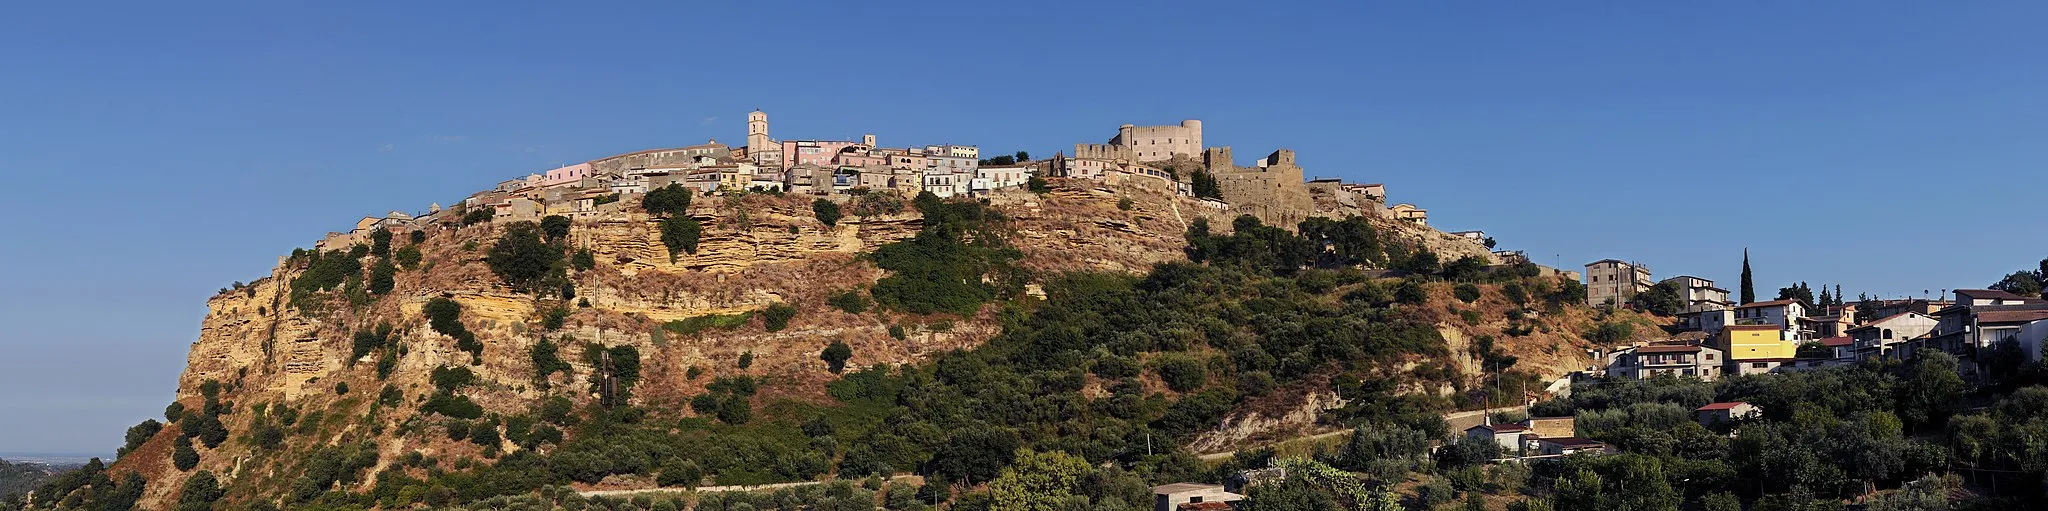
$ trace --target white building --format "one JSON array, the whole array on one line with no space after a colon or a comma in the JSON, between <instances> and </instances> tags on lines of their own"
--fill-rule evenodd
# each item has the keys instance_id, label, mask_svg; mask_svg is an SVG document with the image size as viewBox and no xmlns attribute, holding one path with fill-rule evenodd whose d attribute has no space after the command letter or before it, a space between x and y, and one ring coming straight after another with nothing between
<instances>
[{"instance_id":1,"label":"white building","mask_svg":"<svg viewBox=\"0 0 2048 511\"><path fill-rule=\"evenodd\" d=\"M1869 360L1883 358L1892 352L1895 346L1906 341L1925 336L1934 330L1938 323L1937 318L1913 312L1907 312L1876 320L1846 331L1853 340L1855 356L1857 360Z\"/></svg>"},{"instance_id":2,"label":"white building","mask_svg":"<svg viewBox=\"0 0 2048 511\"><path fill-rule=\"evenodd\" d=\"M1795 299L1787 299L1745 304L1735 307L1735 324L1756 325L1767 324L1776 326L1785 333L1782 338L1788 340L1807 340L1812 337L1799 327L1799 319L1806 316L1806 304Z\"/></svg>"}]
</instances>

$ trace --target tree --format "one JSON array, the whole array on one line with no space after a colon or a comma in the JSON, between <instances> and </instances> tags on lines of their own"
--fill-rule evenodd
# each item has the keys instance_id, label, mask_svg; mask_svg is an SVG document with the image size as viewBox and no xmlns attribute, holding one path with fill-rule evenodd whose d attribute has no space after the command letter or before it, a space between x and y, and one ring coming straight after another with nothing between
<instances>
[{"instance_id":1,"label":"tree","mask_svg":"<svg viewBox=\"0 0 2048 511\"><path fill-rule=\"evenodd\" d=\"M668 217L686 214L691 202L693 192L688 188L680 184L671 184L664 187L649 191L642 199L642 209L651 215Z\"/></svg>"},{"instance_id":2,"label":"tree","mask_svg":"<svg viewBox=\"0 0 2048 511\"><path fill-rule=\"evenodd\" d=\"M391 250L392 233L386 229L378 228L371 233L372 246L371 244L370 254L380 257L385 257L389 255Z\"/></svg>"},{"instance_id":3,"label":"tree","mask_svg":"<svg viewBox=\"0 0 2048 511\"><path fill-rule=\"evenodd\" d=\"M193 446L190 438L184 435L180 435L173 438L173 445L172 460L175 468L181 471L188 471L195 467L201 459Z\"/></svg>"},{"instance_id":4,"label":"tree","mask_svg":"<svg viewBox=\"0 0 2048 511\"><path fill-rule=\"evenodd\" d=\"M409 233L410 243L416 245L422 243L427 240L427 233L423 230L414 230Z\"/></svg>"},{"instance_id":5,"label":"tree","mask_svg":"<svg viewBox=\"0 0 2048 511\"><path fill-rule=\"evenodd\" d=\"M486 261L493 272L517 292L534 292L563 258L562 248L547 244L542 238L541 228L530 222L517 222L509 225L487 254Z\"/></svg>"},{"instance_id":6,"label":"tree","mask_svg":"<svg viewBox=\"0 0 2048 511\"><path fill-rule=\"evenodd\" d=\"M546 239L552 242L566 238L570 232L572 223L568 217L559 215L549 215L542 219L540 225L543 233Z\"/></svg>"},{"instance_id":7,"label":"tree","mask_svg":"<svg viewBox=\"0 0 2048 511\"><path fill-rule=\"evenodd\" d=\"M393 260L402 268L409 270L417 267L422 259L422 252L416 243L402 248L394 252Z\"/></svg>"},{"instance_id":8,"label":"tree","mask_svg":"<svg viewBox=\"0 0 2048 511\"><path fill-rule=\"evenodd\" d=\"M2005 291L2019 296L2028 297L2043 295L2043 274L2037 271L2026 270L2014 272L2006 276L1998 282L1990 286L1991 289Z\"/></svg>"},{"instance_id":9,"label":"tree","mask_svg":"<svg viewBox=\"0 0 2048 511\"><path fill-rule=\"evenodd\" d=\"M1027 449L1020 449L1015 454L1015 461L990 482L989 490L995 502L990 511L1060 511L1068 508L1065 503L1074 497L1075 490L1082 477L1091 471L1091 465L1084 458L1057 451L1040 453Z\"/></svg>"},{"instance_id":10,"label":"tree","mask_svg":"<svg viewBox=\"0 0 2048 511\"><path fill-rule=\"evenodd\" d=\"M1631 307L1663 316L1674 316L1683 310L1684 304L1677 281L1666 281L1652 286L1647 290L1632 297L1629 303Z\"/></svg>"},{"instance_id":11,"label":"tree","mask_svg":"<svg viewBox=\"0 0 2048 511\"><path fill-rule=\"evenodd\" d=\"M1014 165L1018 162L1013 155L999 155L983 161L982 165L987 166L1009 166Z\"/></svg>"},{"instance_id":12,"label":"tree","mask_svg":"<svg viewBox=\"0 0 2048 511\"><path fill-rule=\"evenodd\" d=\"M1744 252L1742 270L1740 276L1740 304L1746 304L1756 302L1756 297L1753 276L1750 265L1747 249Z\"/></svg>"},{"instance_id":13,"label":"tree","mask_svg":"<svg viewBox=\"0 0 2048 511\"><path fill-rule=\"evenodd\" d=\"M1154 370L1163 382L1171 389L1177 392L1188 392L1200 388L1205 382L1207 377L1204 365L1200 360L1182 356L1161 358Z\"/></svg>"},{"instance_id":14,"label":"tree","mask_svg":"<svg viewBox=\"0 0 2048 511\"><path fill-rule=\"evenodd\" d=\"M798 309L791 305L779 302L770 305L762 313L765 329L769 332L774 332L786 329L791 319L797 314Z\"/></svg>"},{"instance_id":15,"label":"tree","mask_svg":"<svg viewBox=\"0 0 2048 511\"><path fill-rule=\"evenodd\" d=\"M395 275L397 268L388 260L381 260L372 267L368 288L372 294L380 295L388 293L395 287Z\"/></svg>"},{"instance_id":16,"label":"tree","mask_svg":"<svg viewBox=\"0 0 2048 511\"><path fill-rule=\"evenodd\" d=\"M588 247L575 251L571 259L571 267L578 271L586 271L594 268L596 264L594 254Z\"/></svg>"},{"instance_id":17,"label":"tree","mask_svg":"<svg viewBox=\"0 0 2048 511\"><path fill-rule=\"evenodd\" d=\"M124 446L117 451L117 456L125 457L127 453L131 452L138 448L144 443L158 434L163 429L163 424L153 419L146 419L126 431Z\"/></svg>"},{"instance_id":18,"label":"tree","mask_svg":"<svg viewBox=\"0 0 2048 511\"><path fill-rule=\"evenodd\" d=\"M1817 303L1814 295L1812 291L1805 282L1799 282L1790 287L1780 288L1779 293L1776 300L1798 300L1806 304L1813 305Z\"/></svg>"},{"instance_id":19,"label":"tree","mask_svg":"<svg viewBox=\"0 0 2048 511\"><path fill-rule=\"evenodd\" d=\"M1963 396L1965 385L1959 375L1959 361L1949 354L1934 350L1926 350L1911 367L1899 390L1899 402L1900 418L1911 425L1936 425L1946 418Z\"/></svg>"},{"instance_id":20,"label":"tree","mask_svg":"<svg viewBox=\"0 0 2048 511\"><path fill-rule=\"evenodd\" d=\"M838 204L830 200L824 198L820 198L813 201L812 205L812 209L816 218L822 223L828 226L834 226L838 220L842 218L842 214Z\"/></svg>"},{"instance_id":21,"label":"tree","mask_svg":"<svg viewBox=\"0 0 2048 511\"><path fill-rule=\"evenodd\" d=\"M678 252L695 254L701 232L701 226L695 219L685 216L678 216L667 219L662 223L661 236L662 241L668 248L672 263Z\"/></svg>"},{"instance_id":22,"label":"tree","mask_svg":"<svg viewBox=\"0 0 2048 511\"><path fill-rule=\"evenodd\" d=\"M195 473L185 481L179 494L178 503L175 509L179 511L207 511L213 508L213 503L221 499L225 495L214 475L209 471L203 470Z\"/></svg>"},{"instance_id":23,"label":"tree","mask_svg":"<svg viewBox=\"0 0 2048 511\"><path fill-rule=\"evenodd\" d=\"M852 349L842 341L835 340L821 352L820 359L827 362L830 371L836 374L842 372L846 363L852 357Z\"/></svg>"},{"instance_id":24,"label":"tree","mask_svg":"<svg viewBox=\"0 0 2048 511\"><path fill-rule=\"evenodd\" d=\"M1014 155L1014 162L1026 162L1030 160L1029 152L1019 150Z\"/></svg>"},{"instance_id":25,"label":"tree","mask_svg":"<svg viewBox=\"0 0 2048 511\"><path fill-rule=\"evenodd\" d=\"M1041 194L1049 192L1051 189L1048 181L1042 177L1034 175L1027 179L1027 189L1032 192Z\"/></svg>"},{"instance_id":26,"label":"tree","mask_svg":"<svg viewBox=\"0 0 2048 511\"><path fill-rule=\"evenodd\" d=\"M1191 177L1192 192L1195 197L1221 200L1222 196L1219 183L1213 175L1205 170L1196 169Z\"/></svg>"}]
</instances>

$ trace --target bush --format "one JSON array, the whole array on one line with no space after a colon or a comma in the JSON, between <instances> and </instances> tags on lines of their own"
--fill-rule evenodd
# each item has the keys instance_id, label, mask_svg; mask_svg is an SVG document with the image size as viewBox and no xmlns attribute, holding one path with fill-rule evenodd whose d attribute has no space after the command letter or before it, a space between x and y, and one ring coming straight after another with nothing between
<instances>
[{"instance_id":1,"label":"bush","mask_svg":"<svg viewBox=\"0 0 2048 511\"><path fill-rule=\"evenodd\" d=\"M188 471L195 467L200 459L198 454L192 444L191 439L181 435L174 438L173 443L172 460L175 468L181 471Z\"/></svg>"},{"instance_id":2,"label":"bush","mask_svg":"<svg viewBox=\"0 0 2048 511\"><path fill-rule=\"evenodd\" d=\"M417 268L422 258L422 253L417 245L409 245L394 252L393 259L399 267L399 268L409 270Z\"/></svg>"},{"instance_id":3,"label":"bush","mask_svg":"<svg viewBox=\"0 0 2048 511\"><path fill-rule=\"evenodd\" d=\"M1476 285L1469 283L1461 283L1454 287L1454 296L1463 302L1470 303L1476 302L1482 295L1481 291Z\"/></svg>"},{"instance_id":4,"label":"bush","mask_svg":"<svg viewBox=\"0 0 2048 511\"><path fill-rule=\"evenodd\" d=\"M1188 392L1201 387L1206 380L1207 375L1203 364L1200 360L1188 357L1175 356L1161 358L1157 363L1155 371L1163 382L1170 388L1178 392Z\"/></svg>"},{"instance_id":5,"label":"bush","mask_svg":"<svg viewBox=\"0 0 2048 511\"><path fill-rule=\"evenodd\" d=\"M796 307L783 303L775 303L766 308L763 312L764 325L767 331L774 332L785 329L797 312Z\"/></svg>"},{"instance_id":6,"label":"bush","mask_svg":"<svg viewBox=\"0 0 2048 511\"><path fill-rule=\"evenodd\" d=\"M864 313L868 307L868 302L857 289L831 295L827 299L828 304L842 311L854 314Z\"/></svg>"},{"instance_id":7,"label":"bush","mask_svg":"<svg viewBox=\"0 0 2048 511\"><path fill-rule=\"evenodd\" d=\"M468 210L463 216L461 222L463 226L468 226L480 223L490 222L495 216L495 211L489 207L484 207Z\"/></svg>"},{"instance_id":8,"label":"bush","mask_svg":"<svg viewBox=\"0 0 2048 511\"><path fill-rule=\"evenodd\" d=\"M737 362L737 368L744 370L751 366L754 358L753 351L747 351L742 353Z\"/></svg>"},{"instance_id":9,"label":"bush","mask_svg":"<svg viewBox=\"0 0 2048 511\"><path fill-rule=\"evenodd\" d=\"M334 386L334 391L336 395L346 395L349 391L349 387L346 382L337 382Z\"/></svg>"},{"instance_id":10,"label":"bush","mask_svg":"<svg viewBox=\"0 0 2048 511\"><path fill-rule=\"evenodd\" d=\"M1126 197L1119 200L1117 204L1118 209L1127 211L1134 209L1134 201Z\"/></svg>"},{"instance_id":11,"label":"bush","mask_svg":"<svg viewBox=\"0 0 2048 511\"><path fill-rule=\"evenodd\" d=\"M427 238L426 232L422 230L415 230L409 233L409 237L410 243L416 245L425 242Z\"/></svg>"},{"instance_id":12,"label":"bush","mask_svg":"<svg viewBox=\"0 0 2048 511\"><path fill-rule=\"evenodd\" d=\"M379 295L388 293L395 287L395 275L397 268L388 260L381 260L373 266L368 288L372 294Z\"/></svg>"},{"instance_id":13,"label":"bush","mask_svg":"<svg viewBox=\"0 0 2048 511\"><path fill-rule=\"evenodd\" d=\"M594 253L586 248L576 250L571 260L572 267L578 271L586 271L594 268L596 264Z\"/></svg>"},{"instance_id":14,"label":"bush","mask_svg":"<svg viewBox=\"0 0 2048 511\"><path fill-rule=\"evenodd\" d=\"M688 188L680 184L671 184L664 187L649 191L642 200L642 207L648 214L658 216L673 216L686 214L694 193Z\"/></svg>"},{"instance_id":15,"label":"bush","mask_svg":"<svg viewBox=\"0 0 2048 511\"><path fill-rule=\"evenodd\" d=\"M123 456L139 447L145 442L159 433L163 428L163 424L153 419L147 419L128 429L126 433L124 446L117 451L117 456Z\"/></svg>"},{"instance_id":16,"label":"bush","mask_svg":"<svg viewBox=\"0 0 2048 511\"><path fill-rule=\"evenodd\" d=\"M485 258L492 271L514 290L523 293L537 291L543 279L549 275L563 258L563 250L544 241L539 227L530 222L517 222L509 225Z\"/></svg>"},{"instance_id":17,"label":"bush","mask_svg":"<svg viewBox=\"0 0 2048 511\"><path fill-rule=\"evenodd\" d=\"M552 331L561 329L572 312L568 308L561 306L556 306L545 311L542 324L543 329Z\"/></svg>"},{"instance_id":18,"label":"bush","mask_svg":"<svg viewBox=\"0 0 2048 511\"><path fill-rule=\"evenodd\" d=\"M812 205L812 209L816 218L822 223L828 226L836 225L837 221L842 218L842 214L839 205L827 199L820 198L813 201Z\"/></svg>"},{"instance_id":19,"label":"bush","mask_svg":"<svg viewBox=\"0 0 2048 511\"><path fill-rule=\"evenodd\" d=\"M559 215L550 215L543 218L540 223L541 230L547 240L552 241L564 239L570 232L572 226L572 222L568 217Z\"/></svg>"},{"instance_id":20,"label":"bush","mask_svg":"<svg viewBox=\"0 0 2048 511\"><path fill-rule=\"evenodd\" d=\"M677 216L663 221L661 231L661 241L668 247L671 263L679 252L695 254L702 228L700 224L692 218L684 216Z\"/></svg>"},{"instance_id":21,"label":"bush","mask_svg":"<svg viewBox=\"0 0 2048 511\"><path fill-rule=\"evenodd\" d=\"M842 341L834 341L821 352L820 359L827 362L829 370L835 374L843 372L846 362L852 357L852 349Z\"/></svg>"}]
</instances>

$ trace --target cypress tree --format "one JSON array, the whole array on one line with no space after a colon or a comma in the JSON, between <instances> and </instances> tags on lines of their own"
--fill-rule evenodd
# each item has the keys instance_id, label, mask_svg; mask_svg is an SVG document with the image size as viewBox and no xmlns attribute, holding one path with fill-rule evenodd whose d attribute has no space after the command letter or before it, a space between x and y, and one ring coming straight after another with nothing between
<instances>
[{"instance_id":1,"label":"cypress tree","mask_svg":"<svg viewBox=\"0 0 2048 511\"><path fill-rule=\"evenodd\" d=\"M1746 304L1751 303L1756 301L1755 291L1753 282L1753 278L1748 255L1747 250L1745 247L1743 259L1743 263L1740 280L1740 304Z\"/></svg>"}]
</instances>

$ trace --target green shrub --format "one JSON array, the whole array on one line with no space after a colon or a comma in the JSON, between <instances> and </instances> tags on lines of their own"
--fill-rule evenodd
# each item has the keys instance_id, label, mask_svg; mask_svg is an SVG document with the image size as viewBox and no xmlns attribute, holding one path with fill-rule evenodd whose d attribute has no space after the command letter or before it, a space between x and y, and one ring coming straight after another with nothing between
<instances>
[{"instance_id":1,"label":"green shrub","mask_svg":"<svg viewBox=\"0 0 2048 511\"><path fill-rule=\"evenodd\" d=\"M822 223L828 226L836 225L837 221L842 218L842 213L838 204L830 200L824 198L820 198L813 201L812 205L812 209L816 218Z\"/></svg>"},{"instance_id":2,"label":"green shrub","mask_svg":"<svg viewBox=\"0 0 2048 511\"><path fill-rule=\"evenodd\" d=\"M545 238L550 241L565 239L570 232L572 226L572 222L568 217L559 215L550 215L543 218L540 223L541 230Z\"/></svg>"},{"instance_id":3,"label":"green shrub","mask_svg":"<svg viewBox=\"0 0 2048 511\"><path fill-rule=\"evenodd\" d=\"M337 382L334 386L334 391L336 395L346 395L349 391L349 387L346 382Z\"/></svg>"},{"instance_id":4,"label":"green shrub","mask_svg":"<svg viewBox=\"0 0 2048 511\"><path fill-rule=\"evenodd\" d=\"M1126 211L1134 209L1134 203L1131 199L1126 197L1119 200L1117 204L1117 209Z\"/></svg>"},{"instance_id":5,"label":"green shrub","mask_svg":"<svg viewBox=\"0 0 2048 511\"><path fill-rule=\"evenodd\" d=\"M1206 371L1202 361L1189 357L1174 356L1161 358L1157 363L1155 371L1162 381L1170 388L1178 392L1188 392L1201 387L1206 380Z\"/></svg>"},{"instance_id":6,"label":"green shrub","mask_svg":"<svg viewBox=\"0 0 2048 511\"><path fill-rule=\"evenodd\" d=\"M865 312L869 306L866 299L857 289L831 295L827 299L827 304L848 313L859 314Z\"/></svg>"},{"instance_id":7,"label":"green shrub","mask_svg":"<svg viewBox=\"0 0 2048 511\"><path fill-rule=\"evenodd\" d=\"M691 317L679 320L673 320L663 324L662 329L668 332L685 335L693 335L709 329L730 329L744 326L751 317L752 312L736 314L724 315L717 314Z\"/></svg>"},{"instance_id":8,"label":"green shrub","mask_svg":"<svg viewBox=\"0 0 2048 511\"><path fill-rule=\"evenodd\" d=\"M516 222L509 225L488 252L485 259L492 272L517 292L527 293L539 291L543 279L549 276L563 258L563 249L543 241L541 229L531 222Z\"/></svg>"},{"instance_id":9,"label":"green shrub","mask_svg":"<svg viewBox=\"0 0 2048 511\"><path fill-rule=\"evenodd\" d=\"M572 267L578 271L586 271L594 268L596 264L594 253L588 247L576 250L571 261Z\"/></svg>"},{"instance_id":10,"label":"green shrub","mask_svg":"<svg viewBox=\"0 0 2048 511\"><path fill-rule=\"evenodd\" d=\"M911 239L884 245L870 255L877 266L891 273L875 283L870 292L876 302L887 308L916 314L947 313L965 316L974 314L983 303L1022 289L1022 274L1011 264L1022 255L1003 241L1003 218L996 210L976 201L946 201L926 192L919 195L916 203L924 218L924 225L919 234Z\"/></svg>"},{"instance_id":11,"label":"green shrub","mask_svg":"<svg viewBox=\"0 0 2048 511\"><path fill-rule=\"evenodd\" d=\"M899 340L905 340L907 336L905 329L900 325L893 324L888 327L888 335L894 339Z\"/></svg>"},{"instance_id":12,"label":"green shrub","mask_svg":"<svg viewBox=\"0 0 2048 511\"><path fill-rule=\"evenodd\" d=\"M490 222L495 216L494 208L486 207L470 209L462 216L462 226L468 226L480 223Z\"/></svg>"},{"instance_id":13,"label":"green shrub","mask_svg":"<svg viewBox=\"0 0 2048 511\"><path fill-rule=\"evenodd\" d=\"M829 370L836 374L842 372L847 362L852 357L852 349L842 341L835 340L821 352L820 359L827 362Z\"/></svg>"},{"instance_id":14,"label":"green shrub","mask_svg":"<svg viewBox=\"0 0 2048 511\"><path fill-rule=\"evenodd\" d=\"M173 438L172 460L175 468L181 471L188 471L195 467L200 459L198 454L192 444L191 439L182 435Z\"/></svg>"},{"instance_id":15,"label":"green shrub","mask_svg":"<svg viewBox=\"0 0 2048 511\"><path fill-rule=\"evenodd\" d=\"M752 351L747 351L742 353L737 362L736 367L743 370L749 368L752 364L754 359L754 355Z\"/></svg>"},{"instance_id":16,"label":"green shrub","mask_svg":"<svg viewBox=\"0 0 2048 511\"><path fill-rule=\"evenodd\" d=\"M417 268L422 258L422 253L417 245L409 245L394 252L393 259L400 269L411 270Z\"/></svg>"},{"instance_id":17,"label":"green shrub","mask_svg":"<svg viewBox=\"0 0 2048 511\"><path fill-rule=\"evenodd\" d=\"M542 325L543 329L551 331L561 329L565 324L567 318L571 315L571 311L567 308L562 306L556 306L548 309L544 312Z\"/></svg>"},{"instance_id":18,"label":"green shrub","mask_svg":"<svg viewBox=\"0 0 2048 511\"><path fill-rule=\"evenodd\" d=\"M766 331L775 332L785 329L798 311L794 306L783 303L775 303L767 307L762 314Z\"/></svg>"},{"instance_id":19,"label":"green shrub","mask_svg":"<svg viewBox=\"0 0 2048 511\"><path fill-rule=\"evenodd\" d=\"M668 248L670 258L672 262L678 253L684 253L695 254L702 228L700 224L692 218L685 216L677 216L663 221L661 228L661 240Z\"/></svg>"},{"instance_id":20,"label":"green shrub","mask_svg":"<svg viewBox=\"0 0 2048 511\"><path fill-rule=\"evenodd\" d=\"M1481 291L1476 285L1469 283L1460 283L1454 287L1454 296L1463 302L1470 303L1477 301L1482 295Z\"/></svg>"},{"instance_id":21,"label":"green shrub","mask_svg":"<svg viewBox=\"0 0 2048 511\"><path fill-rule=\"evenodd\" d=\"M642 198L642 207L648 214L658 216L674 216L686 214L694 194L690 189L680 184L671 184L664 187L651 190Z\"/></svg>"},{"instance_id":22,"label":"green shrub","mask_svg":"<svg viewBox=\"0 0 2048 511\"><path fill-rule=\"evenodd\" d=\"M409 237L410 243L416 245L425 242L427 238L426 232L422 230L415 230L409 233Z\"/></svg>"}]
</instances>

